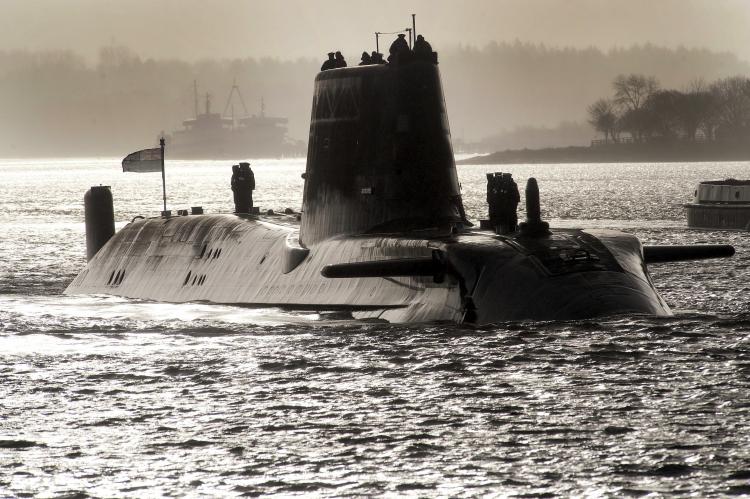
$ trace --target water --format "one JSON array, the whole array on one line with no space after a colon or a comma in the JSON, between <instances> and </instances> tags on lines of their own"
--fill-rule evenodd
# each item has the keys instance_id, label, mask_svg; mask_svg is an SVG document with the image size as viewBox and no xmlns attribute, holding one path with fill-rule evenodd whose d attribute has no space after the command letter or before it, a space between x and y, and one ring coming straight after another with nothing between
<instances>
[{"instance_id":1,"label":"water","mask_svg":"<svg viewBox=\"0 0 750 499\"><path fill-rule=\"evenodd\" d=\"M333 314L201 304L161 304L102 296L61 296L63 290L85 263L81 198L89 185L112 185L118 221L160 211L161 186L159 174L121 174L117 160L0 160L0 496L85 497L282 495L546 496L557 495L698 495L750 494L750 326L747 234L686 230L683 207L698 180L728 177L750 178L750 163L567 165L464 166L459 169L468 214L476 220L484 211L484 171L511 170L519 181L533 174L540 180L544 216L555 226L611 227L634 233L647 243L732 243L739 254L730 260L651 266L652 276L676 315L670 318L633 317L573 322L513 322L473 329L443 324L393 325L346 321ZM202 205L207 212L230 211L229 164L209 162L169 162L167 179L170 209ZM275 210L301 207L303 160L256 162L256 203Z\"/></svg>"}]
</instances>

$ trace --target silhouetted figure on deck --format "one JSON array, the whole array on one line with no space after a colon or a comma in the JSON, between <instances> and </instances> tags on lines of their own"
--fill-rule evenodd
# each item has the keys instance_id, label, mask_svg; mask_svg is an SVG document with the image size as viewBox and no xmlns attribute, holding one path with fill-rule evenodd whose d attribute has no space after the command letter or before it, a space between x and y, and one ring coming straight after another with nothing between
<instances>
[{"instance_id":1,"label":"silhouetted figure on deck","mask_svg":"<svg viewBox=\"0 0 750 499\"><path fill-rule=\"evenodd\" d=\"M389 53L388 60L389 63L403 63L408 57L411 51L403 33L398 35L397 39L392 43L389 49Z\"/></svg>"},{"instance_id":2,"label":"silhouetted figure on deck","mask_svg":"<svg viewBox=\"0 0 750 499\"><path fill-rule=\"evenodd\" d=\"M365 51L364 53L363 51L361 58L361 62L358 64L361 66L366 65L370 65L372 64L372 60L370 55Z\"/></svg>"},{"instance_id":3,"label":"silhouetted figure on deck","mask_svg":"<svg viewBox=\"0 0 750 499\"><path fill-rule=\"evenodd\" d=\"M255 188L255 183L254 174L250 168L249 163L243 162L238 165L233 166L233 172L231 185L234 195L235 213L251 213L253 205L253 194L252 192Z\"/></svg>"},{"instance_id":4,"label":"silhouetted figure on deck","mask_svg":"<svg viewBox=\"0 0 750 499\"><path fill-rule=\"evenodd\" d=\"M415 40L413 52L414 52L415 59L431 62L433 61L433 53L431 45L426 41L422 35L418 35L416 40Z\"/></svg>"},{"instance_id":5,"label":"silhouetted figure on deck","mask_svg":"<svg viewBox=\"0 0 750 499\"><path fill-rule=\"evenodd\" d=\"M340 68L347 67L347 64L343 56L339 50L335 54L335 66L336 68Z\"/></svg>"},{"instance_id":6,"label":"silhouetted figure on deck","mask_svg":"<svg viewBox=\"0 0 750 499\"><path fill-rule=\"evenodd\" d=\"M386 62L383 57L383 54L375 51L374 50L371 54L371 60L372 64L385 64Z\"/></svg>"},{"instance_id":7,"label":"silhouetted figure on deck","mask_svg":"<svg viewBox=\"0 0 750 499\"><path fill-rule=\"evenodd\" d=\"M233 165L232 167L231 188L233 192L233 200L235 208L235 213L238 212L238 205L240 204L239 199L240 199L239 192L238 178L239 176L239 165Z\"/></svg>"},{"instance_id":8,"label":"silhouetted figure on deck","mask_svg":"<svg viewBox=\"0 0 750 499\"><path fill-rule=\"evenodd\" d=\"M255 188L255 180L254 173L250 167L250 163L246 162L239 162L240 170L240 174L241 178L245 178L246 183L248 206L249 209L248 212L252 211L253 205L253 192L252 192Z\"/></svg>"},{"instance_id":9,"label":"silhouetted figure on deck","mask_svg":"<svg viewBox=\"0 0 750 499\"><path fill-rule=\"evenodd\" d=\"M488 182L487 187L487 200L489 207L489 219L490 223L495 229L497 233L502 234L511 233L517 231L517 206L520 200L520 196L518 188L510 173L488 173L487 178Z\"/></svg>"},{"instance_id":10,"label":"silhouetted figure on deck","mask_svg":"<svg viewBox=\"0 0 750 499\"><path fill-rule=\"evenodd\" d=\"M334 58L334 53L329 51L328 56L328 60L327 60L323 63L321 67L321 71L329 70L330 69L334 69L336 66L336 61Z\"/></svg>"}]
</instances>

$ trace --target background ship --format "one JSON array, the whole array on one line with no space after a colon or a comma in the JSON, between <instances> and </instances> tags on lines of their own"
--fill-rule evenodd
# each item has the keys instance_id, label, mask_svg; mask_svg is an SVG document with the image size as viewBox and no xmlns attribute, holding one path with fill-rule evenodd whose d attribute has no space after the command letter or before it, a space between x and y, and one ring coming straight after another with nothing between
<instances>
[{"instance_id":1,"label":"background ship","mask_svg":"<svg viewBox=\"0 0 750 499\"><path fill-rule=\"evenodd\" d=\"M287 135L287 118L266 116L264 103L261 98L260 115L249 115L238 86L233 84L223 114L211 112L211 98L209 94L205 95L204 113L198 113L198 102L197 83L194 82L195 102L195 117L182 122L184 128L165 136L167 147L167 156L171 159L225 159L276 158L302 155L307 151L303 141L293 141ZM235 91L245 113L241 116L235 118L233 100Z\"/></svg>"}]
</instances>

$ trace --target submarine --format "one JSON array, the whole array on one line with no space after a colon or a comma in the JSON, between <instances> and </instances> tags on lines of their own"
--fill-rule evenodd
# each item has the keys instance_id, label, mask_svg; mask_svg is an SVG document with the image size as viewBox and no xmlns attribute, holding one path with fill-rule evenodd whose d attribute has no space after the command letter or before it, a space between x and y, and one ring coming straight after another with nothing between
<instances>
[{"instance_id":1,"label":"submarine","mask_svg":"<svg viewBox=\"0 0 750 499\"><path fill-rule=\"evenodd\" d=\"M85 195L88 264L66 288L65 294L103 294L166 302L204 302L326 311L348 311L354 319L378 319L399 323L445 321L473 325L513 320L569 320L626 314L671 315L670 308L656 290L648 272L647 264L731 256L735 249L727 245L644 246L635 236L612 230L550 228L541 218L539 185L529 178L525 196L527 220L511 233L473 225L465 215L450 137L450 130L436 55L430 59L407 57L393 62L325 70L315 76L301 219L282 221L252 214L163 213L158 217L135 219L115 233L111 191L106 187L92 187Z\"/></svg>"}]
</instances>

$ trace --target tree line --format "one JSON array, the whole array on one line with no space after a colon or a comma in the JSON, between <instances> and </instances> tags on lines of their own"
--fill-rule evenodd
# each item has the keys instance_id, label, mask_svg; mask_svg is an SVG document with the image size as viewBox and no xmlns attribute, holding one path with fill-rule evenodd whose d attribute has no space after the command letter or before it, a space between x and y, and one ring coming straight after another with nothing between
<instances>
[{"instance_id":1,"label":"tree line","mask_svg":"<svg viewBox=\"0 0 750 499\"><path fill-rule=\"evenodd\" d=\"M182 127L182 121L194 116L193 80L197 81L199 112L204 112L205 94L210 94L213 112L223 112L234 81L239 86L249 114L259 114L263 98L266 115L288 117L291 138L303 137L308 126L313 78L321 64L313 59L282 60L270 58L256 59L208 59L191 62L182 60L142 58L126 47L108 46L101 49L96 60L92 62L71 51L0 51L0 157L121 155L130 151L155 145L161 131L169 133ZM245 111L235 102L235 115L240 116Z\"/></svg>"},{"instance_id":2,"label":"tree line","mask_svg":"<svg viewBox=\"0 0 750 499\"><path fill-rule=\"evenodd\" d=\"M709 83L699 79L693 81L683 90L662 88L655 77L632 73L627 75L619 75L612 81L613 97L599 99L587 108L589 124L604 136L604 143L676 141L737 141L750 138L750 79L740 76L722 78Z\"/></svg>"},{"instance_id":3,"label":"tree line","mask_svg":"<svg viewBox=\"0 0 750 499\"><path fill-rule=\"evenodd\" d=\"M210 93L214 111L222 111L235 80L251 115L259 113L262 98L267 115L289 118L289 135L294 139L306 139L308 132L314 79L326 54L317 59L250 58L185 60L144 58L125 47L113 45L102 48L94 60L69 51L0 51L0 157L118 155L154 144L160 130L169 133L182 127L182 122L194 114L193 79L198 82L200 112L204 111L205 93ZM649 44L605 51L596 48L574 49L515 41L491 43L483 47L432 45L438 51L443 84L453 137L489 152L501 149L586 144L591 135L585 111L593 96L608 94L613 77L619 73L653 74L669 89L700 76L710 82L736 74L750 74L750 65L731 54L688 48L670 49ZM358 60L363 47L350 48L343 53L351 64ZM235 107L235 116L244 111Z\"/></svg>"}]
</instances>

